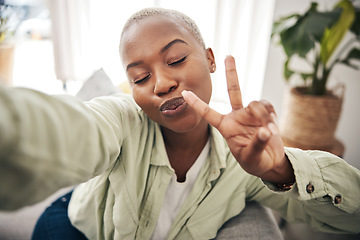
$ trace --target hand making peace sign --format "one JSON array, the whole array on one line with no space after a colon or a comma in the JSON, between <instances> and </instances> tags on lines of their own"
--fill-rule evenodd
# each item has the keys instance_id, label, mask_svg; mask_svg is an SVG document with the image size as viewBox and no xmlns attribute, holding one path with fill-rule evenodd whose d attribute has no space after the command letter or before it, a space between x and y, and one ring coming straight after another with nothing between
<instances>
[{"instance_id":1,"label":"hand making peace sign","mask_svg":"<svg viewBox=\"0 0 360 240\"><path fill-rule=\"evenodd\" d=\"M294 182L294 175L292 167L284 152L284 146L277 127L274 121L276 117L273 106L269 103L265 101L255 101L251 103L245 108L243 106L241 92L236 71L235 62L234 57L228 56L225 60L226 75L229 95L232 108L232 112L226 115L221 114L212 109L204 102L193 93L189 91L183 91L183 96L188 104L192 107L205 119L212 125L217 128L226 140L229 147L233 155L245 171L260 178L277 183L287 183Z\"/></svg>"}]
</instances>

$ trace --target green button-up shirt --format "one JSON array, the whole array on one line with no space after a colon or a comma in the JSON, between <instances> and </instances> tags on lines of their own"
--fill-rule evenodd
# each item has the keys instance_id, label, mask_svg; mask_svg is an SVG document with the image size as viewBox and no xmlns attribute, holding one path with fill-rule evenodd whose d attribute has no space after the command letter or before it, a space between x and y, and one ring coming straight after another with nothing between
<instances>
[{"instance_id":1,"label":"green button-up shirt","mask_svg":"<svg viewBox=\"0 0 360 240\"><path fill-rule=\"evenodd\" d=\"M48 96L25 89L0 89L0 158L0 206L4 209L11 209L27 204L37 202L61 187L84 182L75 188L69 207L69 215L72 223L91 239L149 239L154 231L167 187L174 172L169 163L159 125L149 119L135 103L130 96L120 95L98 98L85 103L68 96ZM307 222L319 231L360 233L360 172L341 159L329 153L286 148L285 151L294 168L296 179L296 183L289 192L277 192L273 185L245 172L231 154L225 141L216 129L211 128L209 157L199 174L192 190L180 210L171 228L168 239L213 239L222 224L243 210L246 202L253 200L278 211L286 219L291 222Z\"/></svg>"}]
</instances>

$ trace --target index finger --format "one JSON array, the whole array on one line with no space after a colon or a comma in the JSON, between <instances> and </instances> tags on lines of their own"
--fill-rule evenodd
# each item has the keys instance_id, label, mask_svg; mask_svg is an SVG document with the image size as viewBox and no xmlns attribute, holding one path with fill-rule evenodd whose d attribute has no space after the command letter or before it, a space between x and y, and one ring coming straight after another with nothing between
<instances>
[{"instance_id":1,"label":"index finger","mask_svg":"<svg viewBox=\"0 0 360 240\"><path fill-rule=\"evenodd\" d=\"M235 61L234 57L228 55L225 59L225 63L226 75L228 90L230 100L232 108L233 109L235 110L243 108L242 97L237 75Z\"/></svg>"},{"instance_id":2,"label":"index finger","mask_svg":"<svg viewBox=\"0 0 360 240\"><path fill-rule=\"evenodd\" d=\"M219 127L223 118L223 115L217 112L211 108L191 91L184 90L183 92L182 90L182 94L186 102L197 112L209 123L216 128L220 128Z\"/></svg>"}]
</instances>

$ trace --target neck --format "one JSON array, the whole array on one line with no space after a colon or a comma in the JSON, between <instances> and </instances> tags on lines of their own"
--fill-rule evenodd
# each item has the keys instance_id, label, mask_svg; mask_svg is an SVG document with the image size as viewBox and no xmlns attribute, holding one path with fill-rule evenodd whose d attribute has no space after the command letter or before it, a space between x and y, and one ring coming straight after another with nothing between
<instances>
[{"instance_id":1,"label":"neck","mask_svg":"<svg viewBox=\"0 0 360 240\"><path fill-rule=\"evenodd\" d=\"M193 151L195 146L196 147L200 147L202 149L205 145L207 141L209 134L209 130L208 123L204 121L204 122L200 123L197 127L185 133L178 133L166 128L162 128L162 132L166 148L168 149L172 149L182 151Z\"/></svg>"},{"instance_id":2,"label":"neck","mask_svg":"<svg viewBox=\"0 0 360 240\"><path fill-rule=\"evenodd\" d=\"M175 171L178 181L184 181L186 176L187 172L194 163L206 144L207 140L209 136L209 128L207 122L203 121L196 128L185 133L177 133L165 128L162 128L163 137L169 160L171 165Z\"/></svg>"}]
</instances>

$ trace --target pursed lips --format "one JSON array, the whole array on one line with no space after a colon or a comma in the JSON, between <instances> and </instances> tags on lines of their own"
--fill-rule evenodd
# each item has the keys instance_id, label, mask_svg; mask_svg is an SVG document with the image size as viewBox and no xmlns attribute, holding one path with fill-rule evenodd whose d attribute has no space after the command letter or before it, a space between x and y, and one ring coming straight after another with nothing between
<instances>
[{"instance_id":1,"label":"pursed lips","mask_svg":"<svg viewBox=\"0 0 360 240\"><path fill-rule=\"evenodd\" d=\"M159 109L164 115L169 116L175 116L180 113L181 113L187 108L187 104L184 98L182 97L177 97L179 98L174 98L166 101L161 105Z\"/></svg>"}]
</instances>

